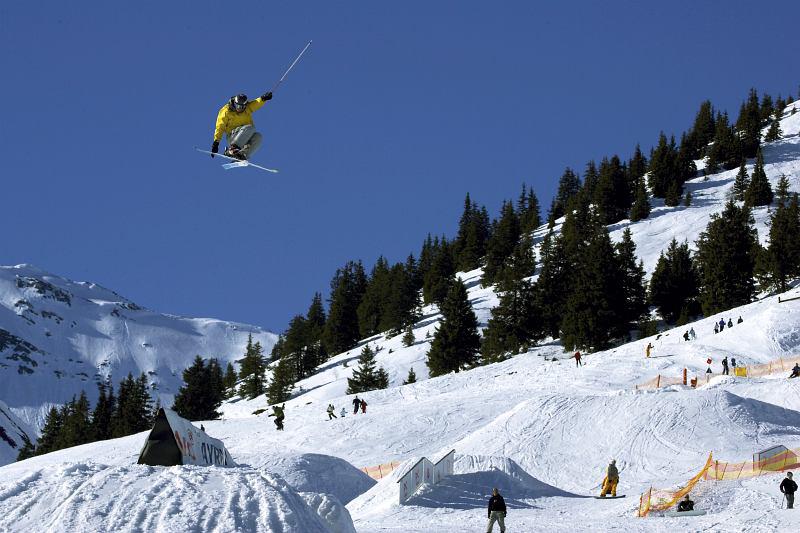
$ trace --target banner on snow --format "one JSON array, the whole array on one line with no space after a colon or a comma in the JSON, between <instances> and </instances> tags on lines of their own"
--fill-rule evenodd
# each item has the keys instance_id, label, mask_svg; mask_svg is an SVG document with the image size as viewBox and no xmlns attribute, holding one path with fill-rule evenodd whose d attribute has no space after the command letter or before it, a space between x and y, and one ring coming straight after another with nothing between
<instances>
[{"instance_id":1,"label":"banner on snow","mask_svg":"<svg viewBox=\"0 0 800 533\"><path fill-rule=\"evenodd\" d=\"M454 456L455 450L451 450L435 464L425 457L422 458L403 475L397 482L399 486L398 494L400 505L404 504L419 488L424 483L433 484L437 484L445 478L453 474L454 460Z\"/></svg>"},{"instance_id":2,"label":"banner on snow","mask_svg":"<svg viewBox=\"0 0 800 533\"><path fill-rule=\"evenodd\" d=\"M221 440L210 437L203 431L196 427L189 421L177 415L173 410L161 408L158 412L154 425L140 453L138 463L156 466L193 465L230 467L236 466Z\"/></svg>"}]
</instances>

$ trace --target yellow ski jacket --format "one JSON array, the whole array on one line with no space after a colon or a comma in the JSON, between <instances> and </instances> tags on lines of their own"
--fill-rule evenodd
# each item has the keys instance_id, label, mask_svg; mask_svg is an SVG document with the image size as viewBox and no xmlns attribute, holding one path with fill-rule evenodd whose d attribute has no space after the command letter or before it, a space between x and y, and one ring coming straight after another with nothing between
<instances>
[{"instance_id":1,"label":"yellow ski jacket","mask_svg":"<svg viewBox=\"0 0 800 533\"><path fill-rule=\"evenodd\" d=\"M259 97L255 100L248 102L244 110L241 113L231 109L229 104L227 103L219 110L214 135L214 141L220 141L224 135L228 134L235 128L245 125L254 125L252 118L252 114L263 106L266 101Z\"/></svg>"}]
</instances>

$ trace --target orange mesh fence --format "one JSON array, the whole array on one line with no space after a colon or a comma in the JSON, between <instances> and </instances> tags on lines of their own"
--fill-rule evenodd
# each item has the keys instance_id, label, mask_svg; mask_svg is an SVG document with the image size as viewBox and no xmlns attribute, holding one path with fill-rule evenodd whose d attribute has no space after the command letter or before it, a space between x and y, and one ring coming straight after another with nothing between
<instances>
[{"instance_id":1,"label":"orange mesh fence","mask_svg":"<svg viewBox=\"0 0 800 533\"><path fill-rule=\"evenodd\" d=\"M764 364L740 366L735 367L731 369L733 375L740 377L760 377L770 375L777 373L789 373L793 368L795 364L800 364L800 356L788 358L780 358ZM635 385L635 390L652 390L679 384L697 386L709 383L712 379L723 374L719 373L704 373L693 378L687 379L687 369L684 369L682 377L672 377L659 375L645 382Z\"/></svg>"},{"instance_id":2,"label":"orange mesh fence","mask_svg":"<svg viewBox=\"0 0 800 533\"><path fill-rule=\"evenodd\" d=\"M682 487L676 490L662 489L653 489L652 487L640 497L640 502L638 516L643 517L647 516L652 511L664 511L669 509L675 505L678 501L691 491L700 480L705 478L708 470L712 464L712 454L710 454L704 467Z\"/></svg>"},{"instance_id":3,"label":"orange mesh fence","mask_svg":"<svg viewBox=\"0 0 800 533\"><path fill-rule=\"evenodd\" d=\"M395 469L399 466L400 462L398 461L393 461L391 462L373 466L365 467L361 468L361 470L374 479L379 480L387 476Z\"/></svg>"},{"instance_id":4,"label":"orange mesh fence","mask_svg":"<svg viewBox=\"0 0 800 533\"><path fill-rule=\"evenodd\" d=\"M707 469L705 479L721 481L724 480L732 480L755 477L800 467L800 448L795 449L784 451L766 459L759 461L748 461L737 463L731 463L716 461Z\"/></svg>"}]
</instances>

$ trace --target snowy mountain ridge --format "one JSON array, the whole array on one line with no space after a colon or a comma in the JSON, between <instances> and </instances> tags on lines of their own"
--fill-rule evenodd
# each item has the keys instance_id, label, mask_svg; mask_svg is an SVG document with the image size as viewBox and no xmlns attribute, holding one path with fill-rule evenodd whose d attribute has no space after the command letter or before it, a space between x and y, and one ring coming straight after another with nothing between
<instances>
[{"instance_id":1,"label":"snowy mountain ridge","mask_svg":"<svg viewBox=\"0 0 800 533\"><path fill-rule=\"evenodd\" d=\"M0 397L14 413L31 426L37 427L49 405L63 403L85 390L93 402L97 391L95 382L111 376L115 384L129 373L147 375L154 395L168 405L182 383L181 374L195 356L216 357L224 363L242 358L249 334L269 351L278 336L255 326L206 318L189 318L159 313L146 309L110 290L93 283L72 281L49 273L30 265L0 266Z\"/></svg>"}]
</instances>

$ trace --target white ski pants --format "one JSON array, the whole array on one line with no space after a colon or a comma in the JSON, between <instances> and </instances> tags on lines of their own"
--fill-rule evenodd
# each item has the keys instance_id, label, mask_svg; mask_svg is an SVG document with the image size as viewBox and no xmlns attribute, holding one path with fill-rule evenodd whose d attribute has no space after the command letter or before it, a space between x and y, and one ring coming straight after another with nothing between
<instances>
[{"instance_id":1,"label":"white ski pants","mask_svg":"<svg viewBox=\"0 0 800 533\"><path fill-rule=\"evenodd\" d=\"M505 532L504 520L504 516L502 511L492 511L490 514L489 521L487 527L487 533L492 533L494 523L498 521L500 528L500 532L503 533Z\"/></svg>"},{"instance_id":2,"label":"white ski pants","mask_svg":"<svg viewBox=\"0 0 800 533\"><path fill-rule=\"evenodd\" d=\"M231 131L228 137L228 142L229 146L234 144L239 147L248 159L254 153L259 149L262 141L262 135L256 131L254 126L248 124L236 128Z\"/></svg>"}]
</instances>

